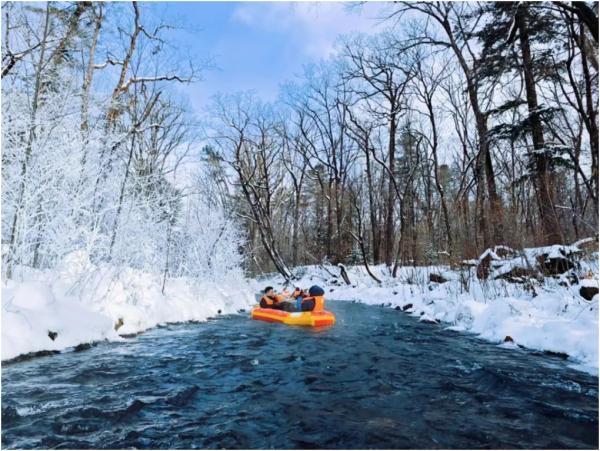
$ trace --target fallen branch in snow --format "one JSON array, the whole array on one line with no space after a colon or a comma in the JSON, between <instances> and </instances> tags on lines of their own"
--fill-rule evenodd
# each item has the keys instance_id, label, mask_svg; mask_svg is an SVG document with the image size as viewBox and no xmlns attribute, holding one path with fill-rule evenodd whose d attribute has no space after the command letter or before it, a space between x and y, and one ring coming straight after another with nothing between
<instances>
[{"instance_id":1,"label":"fallen branch in snow","mask_svg":"<svg viewBox=\"0 0 600 451\"><path fill-rule=\"evenodd\" d=\"M338 266L340 269L340 274L344 281L347 285L351 285L351 282L349 278L345 267L343 264L339 263Z\"/></svg>"}]
</instances>

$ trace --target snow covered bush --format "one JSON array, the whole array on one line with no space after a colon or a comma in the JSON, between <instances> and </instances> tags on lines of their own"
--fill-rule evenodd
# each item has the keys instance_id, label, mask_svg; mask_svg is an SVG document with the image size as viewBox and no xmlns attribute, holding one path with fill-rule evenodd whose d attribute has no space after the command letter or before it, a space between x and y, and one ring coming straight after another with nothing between
<instances>
[{"instance_id":1,"label":"snow covered bush","mask_svg":"<svg viewBox=\"0 0 600 451\"><path fill-rule=\"evenodd\" d=\"M20 57L2 70L2 300L3 360L25 352L63 348L87 341L115 337L117 333L134 333L162 322L203 319L220 311L231 312L247 305L249 297L241 268L243 233L221 205L216 205L198 188L198 180L210 180L209 170L195 157L201 147L195 118L171 85L193 79L173 72L182 66L171 48L166 60L161 26L153 33L142 32L152 19L140 12L138 5L117 6L92 3L48 4L40 6L2 5L3 15L11 18L11 28L3 35L6 54ZM116 39L110 32L118 29L127 39ZM133 33L122 33L129 26Z\"/></svg>"},{"instance_id":2,"label":"snow covered bush","mask_svg":"<svg viewBox=\"0 0 600 451\"><path fill-rule=\"evenodd\" d=\"M244 279L240 249L243 237L237 224L228 218L223 208L208 202L188 178L177 176L176 166L165 160L161 171L148 173L135 170L134 164L143 157L143 148L119 150L123 143L123 132L106 133L101 122L82 133L79 121L80 105L75 98L75 81L63 84L47 96L39 107L32 125L27 96L9 86L3 88L2 135L3 171L2 200L3 276L2 301L2 359L11 358L23 353L72 347L84 342L118 338L118 334L136 333L160 323L204 319L219 312L235 312L252 301ZM191 180L206 178L205 168L199 163L187 169L196 175ZM110 162L110 170L106 170L107 151L117 151ZM122 157L139 151L139 159L129 162Z\"/></svg>"}]
</instances>

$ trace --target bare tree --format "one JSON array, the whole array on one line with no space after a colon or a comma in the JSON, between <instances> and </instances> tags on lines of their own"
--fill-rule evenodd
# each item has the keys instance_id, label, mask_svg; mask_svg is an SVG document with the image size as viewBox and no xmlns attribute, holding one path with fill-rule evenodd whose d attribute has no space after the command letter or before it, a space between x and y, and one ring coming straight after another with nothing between
<instances>
[{"instance_id":1,"label":"bare tree","mask_svg":"<svg viewBox=\"0 0 600 451\"><path fill-rule=\"evenodd\" d=\"M427 138L433 159L433 170L435 185L440 201L443 217L448 250L452 250L453 241L449 215L445 192L441 182L438 152L439 145L438 128L434 106L434 98L440 85L447 76L443 66L442 68L424 67L424 54L420 52L415 52L415 65L416 69L415 84L417 96L426 108L426 115L430 123L431 139Z\"/></svg>"},{"instance_id":2,"label":"bare tree","mask_svg":"<svg viewBox=\"0 0 600 451\"><path fill-rule=\"evenodd\" d=\"M237 181L247 203L251 216L241 213L237 214L254 223L258 229L263 246L278 272L287 279L293 279L294 275L282 257L278 248L272 224L272 203L282 181L281 170L278 166L281 158L281 149L276 140L273 119L268 107L258 104L248 95L240 95L228 98L222 97L216 101L215 113L219 121L217 125L218 131L215 141L223 159L234 169L237 175Z\"/></svg>"},{"instance_id":3,"label":"bare tree","mask_svg":"<svg viewBox=\"0 0 600 451\"><path fill-rule=\"evenodd\" d=\"M343 53L347 58L349 63L346 77L351 80L362 80L364 88L355 88L357 93L367 105L369 113L379 118L387 123L388 129L387 165L386 170L389 176L387 191L385 228L384 237L384 259L388 267L392 265L394 253L394 208L396 201L396 191L394 178L396 154L396 138L398 127L398 122L406 105L404 94L412 75L411 68L399 62L389 49L394 39L386 34L366 42L361 36L350 42L345 42Z\"/></svg>"},{"instance_id":4,"label":"bare tree","mask_svg":"<svg viewBox=\"0 0 600 451\"><path fill-rule=\"evenodd\" d=\"M407 11L412 11L420 13L436 22L447 39L443 39L427 34L415 37L405 44L404 50L414 46L438 46L451 50L456 58L465 78L466 88L475 119L478 137L478 146L479 150L477 162L480 168L478 174L485 173L486 186L490 204L491 220L493 231L493 243L483 243L487 248L492 244L500 244L504 242L503 222L504 218L504 210L501 196L498 193L495 174L493 168L488 132L488 114L482 107L482 101L480 97L480 88L477 76L477 58L468 38L479 24L476 17L469 26L465 20L466 10L470 5L462 4L458 5L448 2L417 2L413 3L405 2L394 15L402 14ZM485 215L484 211L479 211L478 215Z\"/></svg>"}]
</instances>

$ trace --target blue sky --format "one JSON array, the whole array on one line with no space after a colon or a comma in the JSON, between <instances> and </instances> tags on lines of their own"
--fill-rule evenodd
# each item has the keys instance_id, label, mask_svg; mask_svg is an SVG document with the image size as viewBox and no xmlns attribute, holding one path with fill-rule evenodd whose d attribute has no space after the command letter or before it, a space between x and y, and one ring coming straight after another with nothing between
<instances>
[{"instance_id":1,"label":"blue sky","mask_svg":"<svg viewBox=\"0 0 600 451\"><path fill-rule=\"evenodd\" d=\"M219 91L225 93L253 89L264 100L274 100L277 96L279 85L301 73L303 65L325 58L333 51L337 36L355 31L371 32L378 28L382 4L374 2L361 7L350 7L347 3L279 2L166 2L152 4L155 13L169 23L176 23L181 29L172 34L180 51L188 53L194 61L201 62L210 57L217 68L203 73L203 80L187 88L191 103L196 108L207 103L210 97Z\"/></svg>"}]
</instances>

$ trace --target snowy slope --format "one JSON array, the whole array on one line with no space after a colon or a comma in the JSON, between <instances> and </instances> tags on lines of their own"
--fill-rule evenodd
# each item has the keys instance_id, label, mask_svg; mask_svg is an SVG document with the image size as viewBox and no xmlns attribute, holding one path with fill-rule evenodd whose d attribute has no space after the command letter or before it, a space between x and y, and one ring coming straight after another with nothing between
<instances>
[{"instance_id":1,"label":"snowy slope","mask_svg":"<svg viewBox=\"0 0 600 451\"><path fill-rule=\"evenodd\" d=\"M1 358L7 360L28 353L50 350L61 350L85 343L103 340L119 340L121 335L135 334L157 325L171 322L202 321L219 314L235 313L240 309L248 308L254 301L251 290L243 278L235 273L214 281L197 282L193 279L168 279L164 296L161 292L161 275L146 273L128 268L119 271L110 267L98 267L91 264L84 253L75 253L67 257L57 269L50 271L38 271L20 267L16 278L2 285L2 335Z\"/></svg>"},{"instance_id":2,"label":"snowy slope","mask_svg":"<svg viewBox=\"0 0 600 451\"><path fill-rule=\"evenodd\" d=\"M576 271L580 276L580 280L571 286L564 277L553 278L549 277L531 286L490 279L483 281L476 277L474 267L458 269L440 266L401 268L396 278L392 278L386 266L371 267L372 271L382 282L381 286L370 278L363 267L346 267L352 285L346 285L340 276L340 269L334 266L309 266L296 269L300 279L293 284L306 289L312 285L319 285L326 289L326 299L337 300L352 300L375 305L383 305L403 310L421 320L440 323L441 327L449 327L478 334L481 338L507 346L522 346L533 349L567 354L575 367L598 374L598 294L589 302L579 295L580 286L598 286L598 254L594 253L590 259L580 262L580 267ZM271 276L254 281L254 287L257 291L269 284L281 290L285 285L281 276ZM430 274L440 275L449 281L443 283L430 282ZM536 250L526 250L530 254L536 254Z\"/></svg>"}]
</instances>

